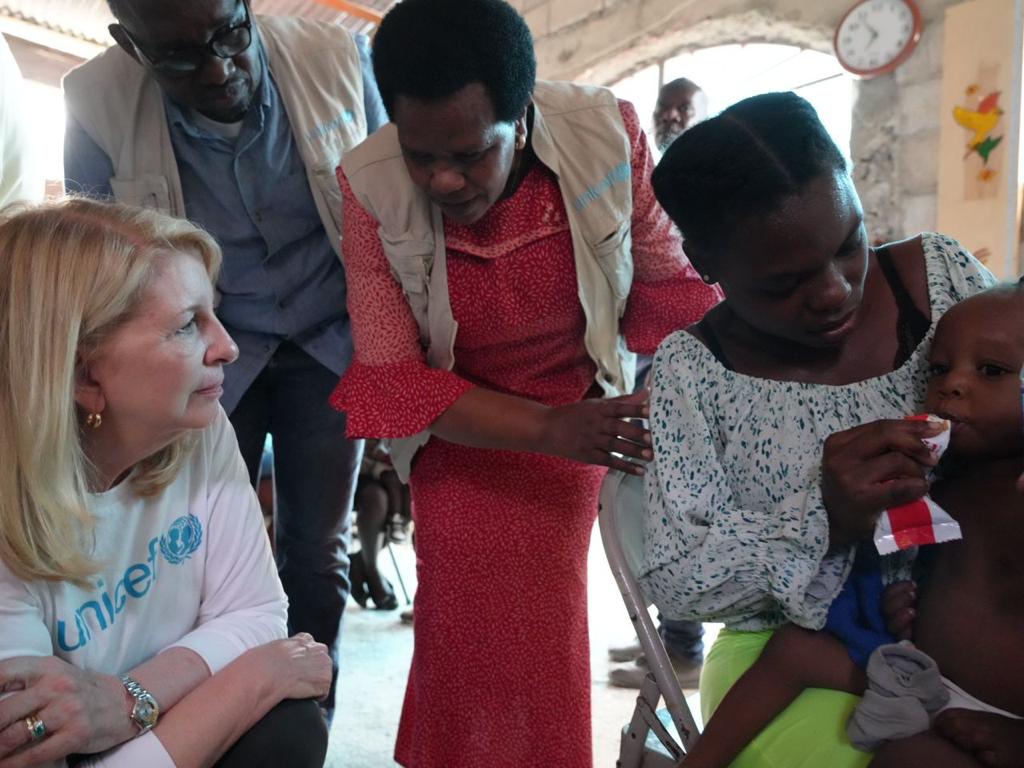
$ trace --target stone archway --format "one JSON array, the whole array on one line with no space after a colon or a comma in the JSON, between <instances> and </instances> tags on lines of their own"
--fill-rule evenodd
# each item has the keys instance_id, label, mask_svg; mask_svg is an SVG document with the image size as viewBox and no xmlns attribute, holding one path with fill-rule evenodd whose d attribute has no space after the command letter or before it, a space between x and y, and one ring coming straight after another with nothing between
<instances>
[{"instance_id":1,"label":"stone archway","mask_svg":"<svg viewBox=\"0 0 1024 768\"><path fill-rule=\"evenodd\" d=\"M606 83L614 81L656 62L687 51L733 44L768 43L805 48L831 54L831 37L828 29L823 26L808 26L781 19L761 8L726 17L705 19L689 27L662 32L648 37L629 48L590 66L579 73L578 79L589 82Z\"/></svg>"},{"instance_id":2,"label":"stone archway","mask_svg":"<svg viewBox=\"0 0 1024 768\"><path fill-rule=\"evenodd\" d=\"M820 0L814 4L799 0L549 0L512 0L523 12L535 35L540 76L608 84L676 52L731 43L758 42L781 43L830 52L833 29L853 0ZM857 84L851 142L854 172L872 239L885 240L934 228L936 216L938 121L944 8L956 0L918 0L926 23L923 36L916 53L897 72Z\"/></svg>"}]
</instances>

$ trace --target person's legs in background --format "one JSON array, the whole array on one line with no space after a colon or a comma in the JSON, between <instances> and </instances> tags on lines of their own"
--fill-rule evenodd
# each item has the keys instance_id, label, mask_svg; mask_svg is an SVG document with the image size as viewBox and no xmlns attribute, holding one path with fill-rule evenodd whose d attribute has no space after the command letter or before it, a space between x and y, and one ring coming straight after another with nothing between
<instances>
[{"instance_id":1,"label":"person's legs in background","mask_svg":"<svg viewBox=\"0 0 1024 768\"><path fill-rule=\"evenodd\" d=\"M685 689L697 687L703 662L703 627L701 622L666 619L659 614L659 633L664 643L681 686ZM629 662L626 666L613 668L609 672L609 682L612 686L640 689L649 669L638 641L627 646L609 648L609 659L614 662Z\"/></svg>"},{"instance_id":2,"label":"person's legs in background","mask_svg":"<svg viewBox=\"0 0 1024 768\"><path fill-rule=\"evenodd\" d=\"M410 490L407 484L401 482L396 471L392 469L381 473L379 480L386 491L388 496L388 517L389 537L392 542L400 543L405 540L411 520L411 501Z\"/></svg>"},{"instance_id":3,"label":"person's legs in background","mask_svg":"<svg viewBox=\"0 0 1024 768\"><path fill-rule=\"evenodd\" d=\"M357 603L366 608L368 598L372 600L376 609L393 610L399 606L392 584L379 572L378 557L382 538L386 533L389 510L389 495L383 484L369 473L360 474L356 495L356 521L361 549L351 557L350 577L352 594Z\"/></svg>"},{"instance_id":4,"label":"person's legs in background","mask_svg":"<svg viewBox=\"0 0 1024 768\"><path fill-rule=\"evenodd\" d=\"M699 666L703 661L704 650L703 641L704 631L702 622L682 620L675 620L659 617L659 632L670 656L677 661L690 663Z\"/></svg>"},{"instance_id":5,"label":"person's legs in background","mask_svg":"<svg viewBox=\"0 0 1024 768\"><path fill-rule=\"evenodd\" d=\"M329 406L328 399L337 382L337 376L293 344L284 342L230 415L251 477L255 483L267 431L273 436L276 500L275 533L278 568L289 602L289 632L305 631L330 648L335 673L330 692L323 705L329 716L333 713L338 663L338 646L341 618L349 591L347 552L350 534L350 513L363 442L345 439L345 416Z\"/></svg>"}]
</instances>

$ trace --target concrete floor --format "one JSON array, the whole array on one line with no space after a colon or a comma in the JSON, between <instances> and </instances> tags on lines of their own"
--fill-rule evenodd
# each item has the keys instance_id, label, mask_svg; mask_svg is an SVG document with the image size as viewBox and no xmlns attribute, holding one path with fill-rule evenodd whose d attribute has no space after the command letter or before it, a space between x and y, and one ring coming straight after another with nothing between
<instances>
[{"instance_id":1,"label":"concrete floor","mask_svg":"<svg viewBox=\"0 0 1024 768\"><path fill-rule=\"evenodd\" d=\"M337 697L338 702L326 765L330 768L386 768L394 765L392 754L413 644L412 627L399 622L399 611L387 612L364 610L350 600L343 624L342 667ZM613 768L618 754L620 729L630 718L636 696L636 691L613 688L607 682L609 645L627 643L632 637L631 626L603 554L596 526L590 549L589 593L594 751L596 768ZM414 556L410 546L393 546L402 575L411 594L415 588ZM394 583L400 601L404 603L389 555L382 551L379 563L383 574ZM717 629L709 626L708 648Z\"/></svg>"}]
</instances>

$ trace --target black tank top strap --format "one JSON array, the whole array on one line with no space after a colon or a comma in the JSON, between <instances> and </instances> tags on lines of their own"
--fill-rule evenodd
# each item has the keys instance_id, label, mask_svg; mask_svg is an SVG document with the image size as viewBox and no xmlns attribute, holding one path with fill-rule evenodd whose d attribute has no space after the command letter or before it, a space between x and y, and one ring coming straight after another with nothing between
<instances>
[{"instance_id":1,"label":"black tank top strap","mask_svg":"<svg viewBox=\"0 0 1024 768\"><path fill-rule=\"evenodd\" d=\"M931 324L930 318L920 311L900 277L893 262L891 253L885 246L875 249L877 261L896 302L897 308L897 321L896 325L898 345L897 353L894 362L894 368L898 368L904 364L924 338Z\"/></svg>"},{"instance_id":2,"label":"black tank top strap","mask_svg":"<svg viewBox=\"0 0 1024 768\"><path fill-rule=\"evenodd\" d=\"M700 321L696 325L700 332L705 345L712 354L724 368L731 371L735 370L726 355L716 334L713 330L705 317Z\"/></svg>"}]
</instances>

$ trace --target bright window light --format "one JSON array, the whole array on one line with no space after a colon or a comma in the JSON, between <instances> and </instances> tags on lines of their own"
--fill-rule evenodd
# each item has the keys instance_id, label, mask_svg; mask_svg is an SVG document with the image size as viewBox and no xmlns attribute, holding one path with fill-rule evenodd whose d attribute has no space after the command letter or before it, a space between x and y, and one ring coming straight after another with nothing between
<instances>
[{"instance_id":1,"label":"bright window light","mask_svg":"<svg viewBox=\"0 0 1024 768\"><path fill-rule=\"evenodd\" d=\"M853 99L853 82L832 55L792 46L759 43L717 46L684 53L665 60L663 64L663 83L683 76L698 84L708 96L709 116L716 114L737 101L757 94L776 91L794 91L808 100L817 110L822 121L843 153L849 158ZM650 126L658 89L658 65L653 65L612 85L612 89L619 97L630 101L635 105L644 125Z\"/></svg>"},{"instance_id":2,"label":"bright window light","mask_svg":"<svg viewBox=\"0 0 1024 768\"><path fill-rule=\"evenodd\" d=\"M65 123L65 110L62 92L59 88L29 80L23 81L25 100L32 108L25 111L23 117L30 125L30 134L33 139L37 160L41 165L48 181L59 181L63 179L63 146Z\"/></svg>"}]
</instances>

